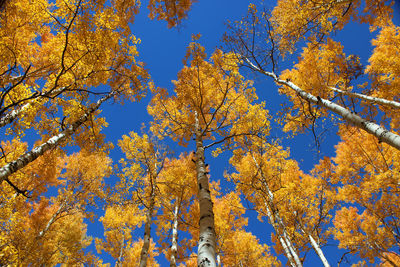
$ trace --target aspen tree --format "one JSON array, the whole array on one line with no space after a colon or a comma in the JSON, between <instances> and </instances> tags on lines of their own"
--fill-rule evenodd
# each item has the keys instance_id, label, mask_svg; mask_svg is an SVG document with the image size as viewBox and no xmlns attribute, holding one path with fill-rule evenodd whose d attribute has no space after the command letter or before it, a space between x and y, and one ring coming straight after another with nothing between
<instances>
[{"instance_id":1,"label":"aspen tree","mask_svg":"<svg viewBox=\"0 0 400 267\"><path fill-rule=\"evenodd\" d=\"M260 218L265 216L275 231L276 250L283 252L288 259L288 263L292 266L302 266L304 260L303 253L307 252L310 248L314 250L322 262L324 266L330 266L322 248L328 237L326 225L330 223L331 213L335 205L335 192L329 185L329 172L325 173L329 166L324 160L316 166L311 175L307 175L300 171L296 161L288 159L289 153L276 144L262 144L262 147L254 146L236 150L230 161L237 171L229 176L236 184L238 189L254 204Z\"/></svg>"},{"instance_id":2,"label":"aspen tree","mask_svg":"<svg viewBox=\"0 0 400 267\"><path fill-rule=\"evenodd\" d=\"M188 222L193 221L188 216L190 205L197 191L196 174L196 170L193 163L194 159L194 153L182 154L177 159L171 158L166 158L163 169L159 174L158 185L160 192L159 200L160 198L162 213L158 216L157 227L157 233L160 239L159 243L163 246L163 251L166 257L170 262L170 266L177 266L182 260L186 251L191 249L190 245L185 239L179 238L179 233L187 231L187 227Z\"/></svg>"},{"instance_id":3,"label":"aspen tree","mask_svg":"<svg viewBox=\"0 0 400 267\"><path fill-rule=\"evenodd\" d=\"M284 9L280 9L285 5L293 11L303 1L278 1L278 5L271 14L267 12L258 12L256 5L250 5L248 15L239 23L234 24L231 28L231 34L225 37L226 45L235 52L239 61L253 71L271 78L280 88L280 92L288 95L293 105L285 117L286 121L285 130L296 132L310 127L314 128L318 118L328 117L328 111L337 115L341 121L360 128L384 142L400 150L400 137L397 131L397 124L393 124L391 128L387 129L383 119L381 123L375 122L373 118L348 106L334 100L332 87L345 91L351 91L358 76L362 75L362 67L357 56L353 55L348 56L344 54L342 45L329 38L317 38L316 34L321 33L323 36L333 28L328 26L323 22L330 24L326 19L335 18L334 11L337 6L339 13L344 3L326 1L327 5L307 7L296 14L295 19L301 19L300 14L308 8L327 17L311 21L309 26L316 22L317 28L312 28L308 37L308 43L292 70L284 70L280 76L276 71L280 58L287 56L299 39L298 31L302 29L300 25L292 24L293 29L289 33L281 27L287 27L275 22L283 20L277 15L282 13ZM386 1L379 1L378 6L383 8L377 19L373 20L369 13L364 14L357 19L382 28L382 33L391 35L393 40L392 45L393 49L397 49L397 31L393 27L390 18L391 8L383 3ZM367 69L375 85L379 85L374 77L395 77L396 68L383 68L379 74L372 70L376 63L372 59L378 59L373 55L370 60L372 64ZM378 37L379 41L373 41L377 47L373 52L378 54L383 51L387 51L388 44ZM382 98L388 101L397 101L397 96L393 94ZM364 11L379 12L369 3ZM385 87L383 83L378 86L374 86L373 92L377 92ZM354 15L353 0L349 4ZM323 8L328 8L329 12L323 13ZM392 121L397 122L396 116L392 116ZM385 49L379 49L378 46L385 46ZM354 5L359 6L359 0ZM307 5L313 1L306 1ZM371 105L370 101L364 105ZM384 106L379 106L385 111ZM281 44L286 42L290 44Z\"/></svg>"},{"instance_id":4,"label":"aspen tree","mask_svg":"<svg viewBox=\"0 0 400 267\"><path fill-rule=\"evenodd\" d=\"M126 100L137 100L141 98L148 75L141 63L136 61L137 56L136 45L138 41L131 33L128 26L137 10L138 2L124 3L117 1L111 3L76 0L51 3L45 0L32 3L23 0L19 1L7 1L0 18L2 38L0 48L1 52L0 77L0 123L6 133L4 140L18 139L33 130L35 139L39 139L35 146L29 145L31 151L25 153L1 166L1 181L12 182L10 175L21 170L45 154L57 152L57 157L63 153L58 149L71 145L77 145L86 150L107 150L107 144L104 144L104 137L100 132L107 124L104 119L98 117L100 105L111 98L119 102ZM109 19L112 13L114 19Z\"/></svg>"},{"instance_id":5,"label":"aspen tree","mask_svg":"<svg viewBox=\"0 0 400 267\"><path fill-rule=\"evenodd\" d=\"M246 210L241 201L239 192L231 192L224 194L219 182L210 182L211 194L214 205L215 221L217 244L217 258L218 266L224 265L231 266L249 266L253 267L266 265L267 266L281 266L280 262L273 256L269 252L269 247L261 242L253 235L245 230L245 226L247 226L248 221L244 214ZM199 219L200 214L199 207L197 203L193 203L189 211L191 220ZM189 241L194 244L198 238L199 230L194 224L188 229L193 239ZM189 259L184 262L189 266L195 266L193 260L197 255L192 254Z\"/></svg>"},{"instance_id":6,"label":"aspen tree","mask_svg":"<svg viewBox=\"0 0 400 267\"><path fill-rule=\"evenodd\" d=\"M80 126L86 122L95 111L97 111L101 104L105 101L114 96L114 93L110 93L105 97L101 99L77 120L70 125L65 129L58 134L50 138L42 144L36 147L32 150L23 154L15 160L7 164L0 168L0 182L6 179L12 174L24 167L35 160L46 152L57 147L62 142L71 136Z\"/></svg>"},{"instance_id":7,"label":"aspen tree","mask_svg":"<svg viewBox=\"0 0 400 267\"><path fill-rule=\"evenodd\" d=\"M48 185L58 184L58 195L54 197L45 197L37 192L44 191L33 184L29 191L35 189L28 200L24 195L8 197L7 191L3 190L1 196L8 200L0 208L2 231L2 243L0 261L6 265L25 265L29 264L46 265L66 264L71 265L80 263L93 264L99 261L93 254L84 250L91 242L91 238L86 235L87 226L83 219L93 218L89 210L95 206L95 198L103 196L103 180L110 172L110 161L104 153L93 154L86 152L71 155L57 160L56 179L52 181L46 181L46 177L39 176L41 184ZM14 180L18 186L26 186L18 179L30 177L28 172L25 177L15 177ZM36 162L30 167L32 171L43 166ZM11 250L15 253L10 254Z\"/></svg>"},{"instance_id":8,"label":"aspen tree","mask_svg":"<svg viewBox=\"0 0 400 267\"><path fill-rule=\"evenodd\" d=\"M339 242L339 246L346 249L353 254L356 254L372 263L378 258L390 263L392 259L389 255L399 243L398 222L398 209L397 204L399 200L399 167L398 160L400 156L399 152L386 144L380 143L374 136L369 136L355 128L345 129L340 129L342 139L336 148L336 155L333 159L335 165L335 182L339 184L338 189L338 199L347 205L336 212L332 233ZM354 223L348 224L344 222L352 221Z\"/></svg>"},{"instance_id":9,"label":"aspen tree","mask_svg":"<svg viewBox=\"0 0 400 267\"><path fill-rule=\"evenodd\" d=\"M198 266L216 266L216 242L213 206L211 198L205 160L205 149L221 143L225 149L234 146L247 135L251 135L264 137L268 132L269 125L267 120L268 114L261 104L250 104L257 98L252 87L250 81L245 81L238 71L237 66L233 66L221 51L217 50L212 56L209 63L205 59L204 47L192 42L188 49L186 59L192 58L188 66L184 67L178 74L178 80L174 82L175 95L169 95L165 89L155 89L155 94L148 108L148 113L155 118L151 128L153 132L160 136L169 136L183 145L193 138L195 142L195 163L197 175L198 191L198 197L200 208L200 216L199 223L200 231L198 247ZM210 139L215 141L208 144L204 143Z\"/></svg>"},{"instance_id":10,"label":"aspen tree","mask_svg":"<svg viewBox=\"0 0 400 267\"><path fill-rule=\"evenodd\" d=\"M143 245L141 250L140 257L139 266L147 266L149 252L151 240L151 229L158 204L157 201L157 190L158 176L163 167L165 157L165 153L160 146L145 133L142 137L132 131L129 136L124 135L122 139L119 143L120 148L125 154L125 158L121 160L123 167L124 184L128 187L123 190L135 190L136 187L137 192L132 192L132 199L136 198L135 193L137 196L138 200L144 207L146 219L144 225Z\"/></svg>"}]
</instances>

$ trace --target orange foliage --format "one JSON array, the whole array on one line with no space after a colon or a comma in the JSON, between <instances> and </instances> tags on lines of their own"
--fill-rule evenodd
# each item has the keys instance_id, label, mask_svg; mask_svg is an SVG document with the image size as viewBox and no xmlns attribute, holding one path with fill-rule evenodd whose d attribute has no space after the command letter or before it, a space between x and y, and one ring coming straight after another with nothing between
<instances>
[{"instance_id":1,"label":"orange foliage","mask_svg":"<svg viewBox=\"0 0 400 267\"><path fill-rule=\"evenodd\" d=\"M230 57L225 55L219 50L215 51L208 63L205 59L204 47L196 43L189 44L186 60L190 59L190 66L185 66L178 74L178 80L173 82L175 86L175 95L169 95L165 89L158 88L147 110L154 118L151 129L157 136L162 137L167 135L185 145L193 136L195 124L195 114L198 114L200 129L205 133L205 139L216 139L211 134L215 133L226 138L225 146L231 145L233 140L237 142L244 142L242 137L249 133L263 135L269 134L268 112L264 108L264 103L258 104L253 103L257 98L252 85L252 81L246 80L239 74L237 63Z\"/></svg>"},{"instance_id":2,"label":"orange foliage","mask_svg":"<svg viewBox=\"0 0 400 267\"><path fill-rule=\"evenodd\" d=\"M103 153L93 154L86 152L81 152L62 159L57 158L56 163L49 161L42 164L54 172L49 171L50 177L41 176L42 172L37 172L36 178L26 185L18 179L22 178L20 172L10 178L18 187L28 190L28 195L32 189L31 199L10 191L5 187L1 192L1 196L4 201L0 206L0 222L2 229L0 237L2 244L8 244L1 248L0 257L0 263L7 265L25 265L29 264L42 265L55 265L59 264L74 265L81 263L93 264L99 260L90 253L83 251L91 242L91 238L85 235L87 226L84 222L84 218L92 218L91 214L87 210L88 206L95 206L95 197L104 197L103 189L103 178L109 174L111 161ZM57 196L49 198L38 196L39 192L43 194L49 185L57 185L58 189ZM36 161L27 168L32 170L33 177L35 168L41 168L41 164L37 165L44 157ZM29 175L29 171L23 175ZM49 154L54 156L55 152ZM102 164L92 164L97 162Z\"/></svg>"},{"instance_id":3,"label":"orange foliage","mask_svg":"<svg viewBox=\"0 0 400 267\"><path fill-rule=\"evenodd\" d=\"M272 13L275 35L279 36L280 50L284 52L293 51L294 45L300 40L306 37L316 37L319 39L326 35L328 35L337 30L341 30L352 18L364 23L368 23L374 26L383 26L389 23L393 11L391 8L392 3L390 1L380 0L376 1L372 0L367 0L363 1L359 0L331 0L311 1L289 0L279 0Z\"/></svg>"},{"instance_id":4,"label":"orange foliage","mask_svg":"<svg viewBox=\"0 0 400 267\"><path fill-rule=\"evenodd\" d=\"M348 208L343 208L335 214L335 227L331 230L335 238L340 241L340 247L348 249L354 253L359 253L361 257L366 258L372 262L378 257L384 259L386 254L390 252L391 248L397 244L397 236L396 232L398 221L399 210L396 204L399 200L399 165L400 155L399 151L385 144L380 143L376 138L352 128L342 127L340 131L343 140L336 147L336 156L334 160L337 165L335 169L336 182L343 184L338 190L338 200L355 205Z\"/></svg>"},{"instance_id":5,"label":"orange foliage","mask_svg":"<svg viewBox=\"0 0 400 267\"><path fill-rule=\"evenodd\" d=\"M148 6L150 12L149 17L153 19L155 18L159 20L166 20L168 23L168 27L173 27L177 25L182 19L186 18L189 11L192 5L195 0L150 0Z\"/></svg>"}]
</instances>

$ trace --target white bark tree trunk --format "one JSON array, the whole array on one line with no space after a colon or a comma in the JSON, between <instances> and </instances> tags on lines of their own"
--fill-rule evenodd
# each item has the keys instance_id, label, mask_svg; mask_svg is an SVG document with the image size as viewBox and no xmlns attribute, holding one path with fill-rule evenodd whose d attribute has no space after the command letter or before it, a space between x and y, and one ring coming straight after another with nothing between
<instances>
[{"instance_id":1,"label":"white bark tree trunk","mask_svg":"<svg viewBox=\"0 0 400 267\"><path fill-rule=\"evenodd\" d=\"M275 226L273 226L274 229L277 234L279 241L289 262L291 266L296 267L296 265L295 261L293 257L286 241L285 240L279 232L275 228ZM271 224L274 224L271 221L274 218L270 217L272 218L269 217Z\"/></svg>"},{"instance_id":2,"label":"white bark tree trunk","mask_svg":"<svg viewBox=\"0 0 400 267\"><path fill-rule=\"evenodd\" d=\"M176 267L177 265L176 259L177 259L178 239L178 218L179 208L178 199L177 201L174 208L173 216L172 235L171 248L170 267Z\"/></svg>"},{"instance_id":3,"label":"white bark tree trunk","mask_svg":"<svg viewBox=\"0 0 400 267\"><path fill-rule=\"evenodd\" d=\"M267 213L268 218L277 235L291 266L298 267L302 266L300 259L292 242L286 231L285 226L282 220L277 212L272 212L273 208L273 200L274 196L268 185L264 181L263 183L268 195L268 202L265 203L265 206ZM261 168L253 154L252 159L256 166L260 171L263 179L265 179L262 173Z\"/></svg>"},{"instance_id":4,"label":"white bark tree trunk","mask_svg":"<svg viewBox=\"0 0 400 267\"><path fill-rule=\"evenodd\" d=\"M277 235L279 240L291 266L295 267L299 267L303 265L302 264L294 246L287 233L283 222L279 216L279 214L272 212L272 207L269 207L273 205L270 197L269 201L270 203L269 205L266 201L265 206L268 218ZM268 186L266 186L268 193L272 193L269 190Z\"/></svg>"},{"instance_id":5,"label":"white bark tree trunk","mask_svg":"<svg viewBox=\"0 0 400 267\"><path fill-rule=\"evenodd\" d=\"M125 238L123 233L122 232L122 236L120 248L119 255L115 265L117 267L123 266L122 264L123 254L125 246Z\"/></svg>"},{"instance_id":6,"label":"white bark tree trunk","mask_svg":"<svg viewBox=\"0 0 400 267\"><path fill-rule=\"evenodd\" d=\"M400 136L396 134L390 132L383 127L373 122L368 121L353 113L347 109L335 103L328 100L317 97L303 90L299 87L290 81L286 81L278 78L276 74L272 72L268 72L261 69L255 65L248 59L246 57L247 62L252 69L272 78L273 78L276 83L287 86L296 92L299 96L305 100L323 107L340 116L346 121L351 124L361 129L362 129L378 138L380 141L384 142L397 149L400 150Z\"/></svg>"},{"instance_id":7,"label":"white bark tree trunk","mask_svg":"<svg viewBox=\"0 0 400 267\"><path fill-rule=\"evenodd\" d=\"M286 231L282 226L277 217L277 216L272 213L270 208L268 204L266 202L265 204L268 218L278 237L279 241L281 244L287 258L291 266L295 267L299 267L303 265L302 264L296 251L289 237L286 232Z\"/></svg>"},{"instance_id":8,"label":"white bark tree trunk","mask_svg":"<svg viewBox=\"0 0 400 267\"><path fill-rule=\"evenodd\" d=\"M38 237L39 238L43 237L44 234L49 230L51 226L55 221L59 215L62 211L65 206L65 202L63 202L59 207L55 213L52 216L48 222L43 230L39 232Z\"/></svg>"},{"instance_id":9,"label":"white bark tree trunk","mask_svg":"<svg viewBox=\"0 0 400 267\"><path fill-rule=\"evenodd\" d=\"M100 106L104 102L116 94L113 92L98 100L94 106L88 109L86 113L68 127L58 134L54 136L41 145L40 145L20 156L18 159L11 162L0 168L0 183L7 178L12 174L21 169L42 155L46 152L56 147L64 140L68 137L72 135L76 129L89 119L90 115L94 113Z\"/></svg>"},{"instance_id":10,"label":"white bark tree trunk","mask_svg":"<svg viewBox=\"0 0 400 267\"><path fill-rule=\"evenodd\" d=\"M312 235L309 234L308 236L310 240L312 246L314 250L317 254L323 263L324 266L326 267L330 267L330 265L325 256L323 252L318 244L312 236ZM303 232L305 233L304 230Z\"/></svg>"},{"instance_id":11,"label":"white bark tree trunk","mask_svg":"<svg viewBox=\"0 0 400 267\"><path fill-rule=\"evenodd\" d=\"M0 127L4 127L5 125L9 124L15 120L19 115L25 111L30 107L31 107L34 100L32 100L27 103L23 105L18 109L14 110L0 118ZM64 89L65 91L65 87L60 87L62 88L58 88L52 91L50 96L53 96L57 95L63 91ZM42 97L49 96L47 93L43 93L37 96L38 97Z\"/></svg>"},{"instance_id":12,"label":"white bark tree trunk","mask_svg":"<svg viewBox=\"0 0 400 267\"><path fill-rule=\"evenodd\" d=\"M214 221L213 205L209 188L209 181L206 172L204 152L204 148L202 132L199 125L198 114L195 112L195 130L196 152L196 167L198 187L198 194L200 210L199 229L198 260L198 267L216 267L216 255L215 251L216 245L216 237Z\"/></svg>"},{"instance_id":13,"label":"white bark tree trunk","mask_svg":"<svg viewBox=\"0 0 400 267\"><path fill-rule=\"evenodd\" d=\"M275 226L273 224L273 227L277 233L279 237L280 242L282 245L286 255L287 255L290 263L294 266L303 266L296 251L295 250L293 245L289 237L286 232L284 223L278 212L272 213L267 203L265 204L267 210L267 214L269 218L269 220L274 222ZM308 236L311 244L314 250L317 254L323 263L324 267L330 267L329 263L326 258L322 250L315 240L311 235L306 233L301 225L300 225L304 234ZM273 206L273 193L268 186L264 181L264 185L268 194L269 201ZM253 160L259 170L261 168L255 158L252 155ZM277 221L281 227L282 231L282 235L279 234L279 228L276 224Z\"/></svg>"},{"instance_id":14,"label":"white bark tree trunk","mask_svg":"<svg viewBox=\"0 0 400 267\"><path fill-rule=\"evenodd\" d=\"M147 266L147 262L150 245L151 237L151 226L153 217L155 202L155 192L154 183L152 183L151 195L150 196L150 201L148 209L146 216L145 228L143 241L143 245L141 251L140 258L140 262L139 266L141 267L145 267ZM152 179L154 178L149 178Z\"/></svg>"},{"instance_id":15,"label":"white bark tree trunk","mask_svg":"<svg viewBox=\"0 0 400 267\"><path fill-rule=\"evenodd\" d=\"M382 98L375 97L369 96L362 94L344 91L334 87L331 87L329 88L335 92L364 100L372 104L376 103L377 104L388 106L396 109L400 109L400 103L396 101L387 100Z\"/></svg>"}]
</instances>

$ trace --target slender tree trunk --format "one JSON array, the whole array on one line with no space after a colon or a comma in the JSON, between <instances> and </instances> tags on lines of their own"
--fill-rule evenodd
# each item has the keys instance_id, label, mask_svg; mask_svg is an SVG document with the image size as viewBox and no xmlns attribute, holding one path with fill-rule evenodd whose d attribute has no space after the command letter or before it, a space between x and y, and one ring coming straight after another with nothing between
<instances>
[{"instance_id":1,"label":"slender tree trunk","mask_svg":"<svg viewBox=\"0 0 400 267\"><path fill-rule=\"evenodd\" d=\"M281 244L285 254L291 266L296 267L302 266L301 262L297 253L288 235L287 234L283 224L277 214L273 214L271 210L269 203L265 203L265 207L267 212L267 216L278 237L280 244Z\"/></svg>"},{"instance_id":2,"label":"slender tree trunk","mask_svg":"<svg viewBox=\"0 0 400 267\"><path fill-rule=\"evenodd\" d=\"M267 203L265 203L268 218L272 226L275 230L278 236L278 238L282 246L291 266L295 267L299 267L303 266L296 250L286 231L285 226L282 221L278 214L274 214Z\"/></svg>"},{"instance_id":3,"label":"slender tree trunk","mask_svg":"<svg viewBox=\"0 0 400 267\"><path fill-rule=\"evenodd\" d=\"M178 199L174 207L173 218L172 235L171 248L170 267L176 267L177 265L176 259L177 259L178 239L178 218L179 208Z\"/></svg>"},{"instance_id":4,"label":"slender tree trunk","mask_svg":"<svg viewBox=\"0 0 400 267\"><path fill-rule=\"evenodd\" d=\"M272 78L273 78L276 83L287 86L293 90L303 99L311 103L321 106L342 117L346 121L351 124L377 137L380 141L384 142L397 149L400 150L400 136L387 130L383 127L373 122L364 119L345 108L335 103L317 96L317 97L303 90L299 87L290 81L286 81L278 78L278 76L274 73L265 71L253 64L248 58L245 59L252 69Z\"/></svg>"},{"instance_id":5,"label":"slender tree trunk","mask_svg":"<svg viewBox=\"0 0 400 267\"><path fill-rule=\"evenodd\" d=\"M86 113L68 127L58 134L54 136L49 139L43 144L36 147L30 151L20 156L18 159L11 162L0 168L0 183L7 178L12 174L21 169L42 155L46 152L56 147L64 140L68 137L72 135L75 131L78 128L89 119L90 115L94 113L100 106L104 102L116 94L113 92L98 100L94 106L90 108Z\"/></svg>"},{"instance_id":6,"label":"slender tree trunk","mask_svg":"<svg viewBox=\"0 0 400 267\"><path fill-rule=\"evenodd\" d=\"M303 266L303 265L295 248L290 238L287 233L285 226L282 221L279 215L275 215L275 220L277 220L278 221L280 226L281 226L281 232L284 240L289 250L295 266L299 267Z\"/></svg>"},{"instance_id":7,"label":"slender tree trunk","mask_svg":"<svg viewBox=\"0 0 400 267\"><path fill-rule=\"evenodd\" d=\"M271 223L276 232L280 243L289 262L291 266L296 267L296 263L290 249L289 248L287 241L283 238L282 234L279 233L279 228L278 230L276 224L273 220L275 219L269 216L269 220Z\"/></svg>"},{"instance_id":8,"label":"slender tree trunk","mask_svg":"<svg viewBox=\"0 0 400 267\"><path fill-rule=\"evenodd\" d=\"M265 204L266 209L268 218L272 226L275 230L279 240L282 246L291 266L296 267L301 267L302 264L294 246L287 233L286 228L284 223L280 217L277 211L273 212L273 199L274 197L272 192L267 184L263 182L268 195L268 200ZM260 166L252 154L252 158L257 167L260 171L263 179L265 179Z\"/></svg>"},{"instance_id":9,"label":"slender tree trunk","mask_svg":"<svg viewBox=\"0 0 400 267\"><path fill-rule=\"evenodd\" d=\"M62 211L65 206L65 202L63 202L59 207L55 213L52 216L48 222L43 230L39 232L38 236L37 237L39 238L43 237L44 234L49 230L51 226L55 221L56 219Z\"/></svg>"},{"instance_id":10,"label":"slender tree trunk","mask_svg":"<svg viewBox=\"0 0 400 267\"><path fill-rule=\"evenodd\" d=\"M216 238L214 220L213 205L209 188L209 181L206 173L203 138L203 135L199 125L198 114L195 112L195 130L196 152L196 167L198 187L198 194L200 209L199 229L200 231L199 235L198 254L198 267L216 267L216 255L215 251L216 243Z\"/></svg>"},{"instance_id":11,"label":"slender tree trunk","mask_svg":"<svg viewBox=\"0 0 400 267\"><path fill-rule=\"evenodd\" d=\"M151 228L154 210L155 202L155 198L154 183L152 183L151 195L150 196L150 201L148 209L146 216L145 228L143 241L143 245L141 251L140 258L140 262L139 266L141 267L145 267L147 266L147 262L150 245L151 237Z\"/></svg>"},{"instance_id":12,"label":"slender tree trunk","mask_svg":"<svg viewBox=\"0 0 400 267\"><path fill-rule=\"evenodd\" d=\"M221 265L221 259L220 254L217 254L216 259L217 267L220 267Z\"/></svg>"},{"instance_id":13,"label":"slender tree trunk","mask_svg":"<svg viewBox=\"0 0 400 267\"><path fill-rule=\"evenodd\" d=\"M325 256L323 252L318 244L312 236L312 235L309 234L308 236L310 240L312 246L314 250L317 254L321 260L324 266L326 267L330 267L330 265ZM305 233L304 230L303 232Z\"/></svg>"},{"instance_id":14,"label":"slender tree trunk","mask_svg":"<svg viewBox=\"0 0 400 267\"><path fill-rule=\"evenodd\" d=\"M122 235L121 245L118 258L116 262L115 266L118 267L122 266L122 261L123 253L125 245L125 238L123 232Z\"/></svg>"},{"instance_id":15,"label":"slender tree trunk","mask_svg":"<svg viewBox=\"0 0 400 267\"><path fill-rule=\"evenodd\" d=\"M361 99L373 104L376 103L376 104L385 105L396 109L400 109L400 103L396 101L387 100L382 98L375 97L369 96L362 94L344 91L333 87L330 87L330 89L338 93Z\"/></svg>"},{"instance_id":16,"label":"slender tree trunk","mask_svg":"<svg viewBox=\"0 0 400 267\"><path fill-rule=\"evenodd\" d=\"M0 118L0 127L4 127L6 125L11 123L22 113L31 107L35 100L36 99L32 99L32 100L25 104L21 106L21 107L6 114ZM64 90L65 90L65 87L60 87L62 88L58 88L52 91L50 95L47 93L42 93L35 97L48 97L55 96L59 94Z\"/></svg>"},{"instance_id":17,"label":"slender tree trunk","mask_svg":"<svg viewBox=\"0 0 400 267\"><path fill-rule=\"evenodd\" d=\"M275 219L272 215L268 205L266 203L267 214L270 220L274 220L276 225L276 220L280 224L282 231L283 238L279 234L277 226L272 225L277 232L279 236L280 241L283 247L288 258L293 257L291 261L289 258L289 260L293 266L303 266L297 254L291 241L286 232L284 223L282 219L276 211L274 215ZM303 234L307 235L314 250L321 260L325 267L331 267L325 256L322 250L318 244L312 236L312 235L306 233L300 224ZM273 193L268 186L264 181L264 185L268 194L269 201L273 206ZM261 175L263 175L261 168L253 155L252 157L257 167L261 171ZM289 253L287 253L290 252L290 256Z\"/></svg>"}]
</instances>

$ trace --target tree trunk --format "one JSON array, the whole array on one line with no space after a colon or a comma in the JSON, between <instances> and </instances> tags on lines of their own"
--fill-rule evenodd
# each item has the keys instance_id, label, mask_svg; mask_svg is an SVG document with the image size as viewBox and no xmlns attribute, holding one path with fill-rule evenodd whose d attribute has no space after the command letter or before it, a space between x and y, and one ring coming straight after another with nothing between
<instances>
[{"instance_id":1,"label":"tree trunk","mask_svg":"<svg viewBox=\"0 0 400 267\"><path fill-rule=\"evenodd\" d=\"M302 266L302 264L296 251L286 231L283 223L280 219L278 214L273 214L270 207L271 204L266 203L265 201L265 206L267 214L268 219L271 225L274 229L278 237L280 244L281 244L285 254L291 266L296 267Z\"/></svg>"},{"instance_id":2,"label":"tree trunk","mask_svg":"<svg viewBox=\"0 0 400 267\"><path fill-rule=\"evenodd\" d=\"M325 256L323 252L320 247L312 236L312 235L309 234L308 236L310 240L312 246L314 250L317 254L323 263L324 266L326 267L330 267L330 265ZM304 230L303 232L305 233Z\"/></svg>"},{"instance_id":3,"label":"tree trunk","mask_svg":"<svg viewBox=\"0 0 400 267\"><path fill-rule=\"evenodd\" d=\"M291 266L298 267L303 266L293 244L288 235L285 228L286 228L282 220L277 212L272 212L274 207L273 200L274 196L267 183L263 182L268 195L268 200L265 204L266 209L268 218L277 235ZM261 167L258 163L253 154L252 158L256 166L260 171L262 178L265 179Z\"/></svg>"},{"instance_id":4,"label":"tree trunk","mask_svg":"<svg viewBox=\"0 0 400 267\"><path fill-rule=\"evenodd\" d=\"M145 267L147 266L147 262L150 245L151 237L151 227L154 210L155 202L155 198L154 183L152 183L151 193L150 197L150 201L148 209L146 216L145 229L144 233L143 244L140 256L140 262L139 266L141 267Z\"/></svg>"},{"instance_id":5,"label":"tree trunk","mask_svg":"<svg viewBox=\"0 0 400 267\"><path fill-rule=\"evenodd\" d=\"M125 242L125 238L123 233L122 232L122 236L120 249L118 258L116 262L115 266L118 267L122 266L123 250L124 252Z\"/></svg>"},{"instance_id":6,"label":"tree trunk","mask_svg":"<svg viewBox=\"0 0 400 267\"><path fill-rule=\"evenodd\" d=\"M216 267L215 251L216 243L216 238L214 220L213 205L209 188L209 181L206 173L203 138L203 134L200 128L197 111L195 114L195 130L196 152L196 167L198 187L198 195L200 210L199 229L198 260L198 267Z\"/></svg>"},{"instance_id":7,"label":"tree trunk","mask_svg":"<svg viewBox=\"0 0 400 267\"><path fill-rule=\"evenodd\" d=\"M267 211L267 215L270 222L275 231L287 257L291 266L295 267L299 267L303 266L296 250L286 231L285 226L282 221L278 214L272 212L271 209L267 203L265 203L265 206Z\"/></svg>"},{"instance_id":8,"label":"tree trunk","mask_svg":"<svg viewBox=\"0 0 400 267\"><path fill-rule=\"evenodd\" d=\"M38 236L36 237L40 238L43 237L43 236L50 228L53 223L54 223L58 216L62 211L65 206L65 202L63 202L59 207L57 210L50 219L43 230L39 232Z\"/></svg>"},{"instance_id":9,"label":"tree trunk","mask_svg":"<svg viewBox=\"0 0 400 267\"><path fill-rule=\"evenodd\" d=\"M176 267L177 265L176 260L177 256L178 240L178 218L179 208L178 199L177 201L174 208L173 217L172 236L171 246L171 250L170 267Z\"/></svg>"},{"instance_id":10,"label":"tree trunk","mask_svg":"<svg viewBox=\"0 0 400 267\"><path fill-rule=\"evenodd\" d=\"M6 125L11 123L12 122L20 115L30 107L31 107L37 97L50 97L55 96L59 94L64 90L65 90L65 87L61 87L52 91L51 94L46 93L42 93L38 95L33 99L29 102L21 106L21 107L6 114L0 118L0 127L4 127Z\"/></svg>"},{"instance_id":11,"label":"tree trunk","mask_svg":"<svg viewBox=\"0 0 400 267\"><path fill-rule=\"evenodd\" d=\"M376 103L377 104L388 106L396 109L400 109L400 103L396 101L387 100L382 98L375 97L369 96L362 94L344 91L333 87L331 87L329 88L335 92L346 95L364 100L372 104Z\"/></svg>"},{"instance_id":12,"label":"tree trunk","mask_svg":"<svg viewBox=\"0 0 400 267\"><path fill-rule=\"evenodd\" d=\"M58 134L49 139L44 143L36 147L30 151L20 156L18 159L11 162L0 168L0 183L7 178L12 174L21 169L42 155L46 152L56 147L64 140L68 137L72 135L75 131L78 128L85 122L89 119L90 115L94 113L100 106L104 102L116 94L113 92L98 100L94 106L88 109L88 111L76 121L68 127Z\"/></svg>"},{"instance_id":13,"label":"tree trunk","mask_svg":"<svg viewBox=\"0 0 400 267\"><path fill-rule=\"evenodd\" d=\"M274 79L276 83L287 86L296 92L298 96L307 101L323 107L340 116L347 122L377 137L380 141L384 142L397 149L400 150L400 136L396 134L390 132L383 127L373 122L368 121L353 113L347 109L335 103L328 100L317 97L303 90L299 87L290 81L286 81L278 78L278 76L274 73L265 71L255 65L247 58L245 59L251 68L261 73Z\"/></svg>"},{"instance_id":14,"label":"tree trunk","mask_svg":"<svg viewBox=\"0 0 400 267\"><path fill-rule=\"evenodd\" d=\"M284 223L278 213L272 214L271 210L266 202L265 206L267 210L267 214L271 222L274 221L272 224L279 237L280 243L281 243L286 255L287 255L290 263L294 266L303 266L297 254L291 241L286 232ZM301 225L300 225L303 233L308 235L311 244L314 250L321 260L325 267L330 267L330 266L323 252L320 247L312 236L306 233ZM268 194L269 201L273 206L273 194L268 185L264 181L264 185ZM264 176L259 165L255 158L252 155L253 160L257 167L260 171L262 176ZM279 233L277 227L276 222L278 222L282 229L282 237Z\"/></svg>"}]
</instances>

